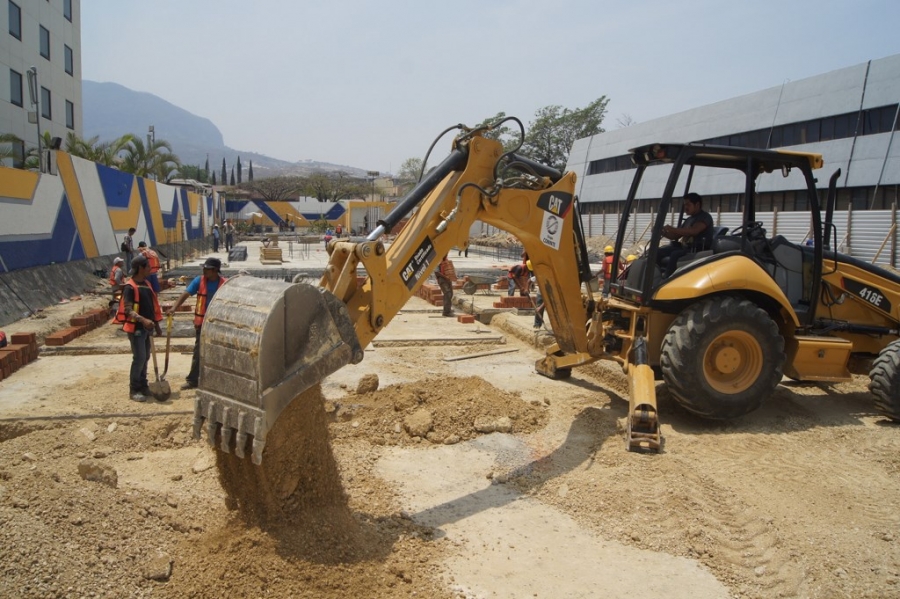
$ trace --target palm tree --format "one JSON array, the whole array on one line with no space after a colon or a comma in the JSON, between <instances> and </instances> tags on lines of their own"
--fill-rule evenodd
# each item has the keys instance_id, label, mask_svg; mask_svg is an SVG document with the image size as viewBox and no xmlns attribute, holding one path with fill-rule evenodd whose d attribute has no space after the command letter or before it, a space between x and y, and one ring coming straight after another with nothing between
<instances>
[{"instance_id":1,"label":"palm tree","mask_svg":"<svg viewBox=\"0 0 900 599\"><path fill-rule=\"evenodd\" d=\"M154 176L161 181L166 181L176 173L181 160L172 151L171 145L166 140L155 140L147 146L139 136L133 136L123 149L124 153L120 167L122 171L131 173L137 176L145 177Z\"/></svg>"},{"instance_id":2,"label":"palm tree","mask_svg":"<svg viewBox=\"0 0 900 599\"><path fill-rule=\"evenodd\" d=\"M4 133L0 135L0 164L1 166L6 159L16 159L15 146L22 141L19 137L11 133Z\"/></svg>"},{"instance_id":3,"label":"palm tree","mask_svg":"<svg viewBox=\"0 0 900 599\"><path fill-rule=\"evenodd\" d=\"M66 150L69 154L111 167L117 166L120 161L119 155L135 136L131 134L126 134L116 139L110 141L100 142L98 135L88 139L80 138L72 132L68 132L66 139Z\"/></svg>"}]
</instances>

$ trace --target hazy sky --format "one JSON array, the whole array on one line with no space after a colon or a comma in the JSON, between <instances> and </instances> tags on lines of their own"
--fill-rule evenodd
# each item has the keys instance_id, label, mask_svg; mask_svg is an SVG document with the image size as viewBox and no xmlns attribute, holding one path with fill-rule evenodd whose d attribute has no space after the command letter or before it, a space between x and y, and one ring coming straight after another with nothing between
<instances>
[{"instance_id":1,"label":"hazy sky","mask_svg":"<svg viewBox=\"0 0 900 599\"><path fill-rule=\"evenodd\" d=\"M82 76L88 80L117 83L134 90L150 92L194 114L210 119L221 131L228 146L291 161L311 159L384 172L397 169L406 158L422 157L441 130L458 123L472 125L501 111L520 118L527 126L538 109L552 104L577 109L606 94L610 101L605 127L614 130L625 115L640 122L900 52L900 2L893 0L629 0L432 0L367 2L363 0L82 0ZM442 139L433 157L443 156L449 148L450 137Z\"/></svg>"}]
</instances>

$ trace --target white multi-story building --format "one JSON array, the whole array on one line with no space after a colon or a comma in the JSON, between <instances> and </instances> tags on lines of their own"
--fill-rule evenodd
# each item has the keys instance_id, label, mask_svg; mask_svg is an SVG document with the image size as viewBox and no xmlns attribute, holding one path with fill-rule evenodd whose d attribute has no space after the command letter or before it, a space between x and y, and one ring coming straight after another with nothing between
<instances>
[{"instance_id":1,"label":"white multi-story building","mask_svg":"<svg viewBox=\"0 0 900 599\"><path fill-rule=\"evenodd\" d=\"M577 189L583 213L616 212L627 195L634 171L628 149L656 142L689 142L818 152L823 155L825 166L818 174L818 186L823 189L827 187L829 176L839 167L842 172L838 184L838 209L886 209L898 202L900 189L900 140L896 142L900 104L900 54L797 81L787 81L775 87L579 140L572 147L566 168L578 175ZM709 175L698 173L691 188L710 190L703 202L707 210L735 211L739 209L743 180L735 177L732 190L727 183L703 179ZM786 181L781 187L757 190L757 211L806 210L805 198ZM647 177L638 194L647 209L660 197L665 177ZM660 90L659 98L665 98L665 90Z\"/></svg>"},{"instance_id":2,"label":"white multi-story building","mask_svg":"<svg viewBox=\"0 0 900 599\"><path fill-rule=\"evenodd\" d=\"M0 0L0 80L0 134L13 134L24 141L15 148L20 157L26 149L38 146L38 128L42 134L48 130L51 137L65 138L70 131L82 137L82 112L80 0ZM37 124L28 114L36 109L29 87L29 72L33 69L37 76L35 94L40 118Z\"/></svg>"}]
</instances>

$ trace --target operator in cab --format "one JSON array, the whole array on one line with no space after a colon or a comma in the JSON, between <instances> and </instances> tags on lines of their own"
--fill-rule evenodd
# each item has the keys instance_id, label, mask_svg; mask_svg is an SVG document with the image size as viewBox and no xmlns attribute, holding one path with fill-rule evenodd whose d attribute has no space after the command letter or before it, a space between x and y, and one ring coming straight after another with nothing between
<instances>
[{"instance_id":1,"label":"operator in cab","mask_svg":"<svg viewBox=\"0 0 900 599\"><path fill-rule=\"evenodd\" d=\"M691 192L684 197L683 210L687 218L680 227L664 226L662 230L662 235L673 242L667 246L659 248L657 255L657 263L663 271L663 276L667 278L672 274L677 267L678 259L687 254L710 249L712 244L714 225L711 215L702 209L702 198L699 194Z\"/></svg>"}]
</instances>

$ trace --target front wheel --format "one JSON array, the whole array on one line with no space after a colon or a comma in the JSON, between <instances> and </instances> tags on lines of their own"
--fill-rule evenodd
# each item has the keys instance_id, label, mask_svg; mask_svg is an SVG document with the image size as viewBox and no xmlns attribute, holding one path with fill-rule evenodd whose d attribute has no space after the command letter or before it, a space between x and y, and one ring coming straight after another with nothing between
<instances>
[{"instance_id":1,"label":"front wheel","mask_svg":"<svg viewBox=\"0 0 900 599\"><path fill-rule=\"evenodd\" d=\"M900 422L900 340L891 343L881 350L871 369L869 389L876 398L876 406L879 411L888 418L896 422Z\"/></svg>"},{"instance_id":2,"label":"front wheel","mask_svg":"<svg viewBox=\"0 0 900 599\"><path fill-rule=\"evenodd\" d=\"M687 410L701 417L718 420L738 417L757 409L764 398L771 394L781 380L785 361L784 342L776 324L766 312L748 300L728 296L706 299L685 309L674 321L667 332L661 348L661 367L664 379L676 400Z\"/></svg>"}]
</instances>

